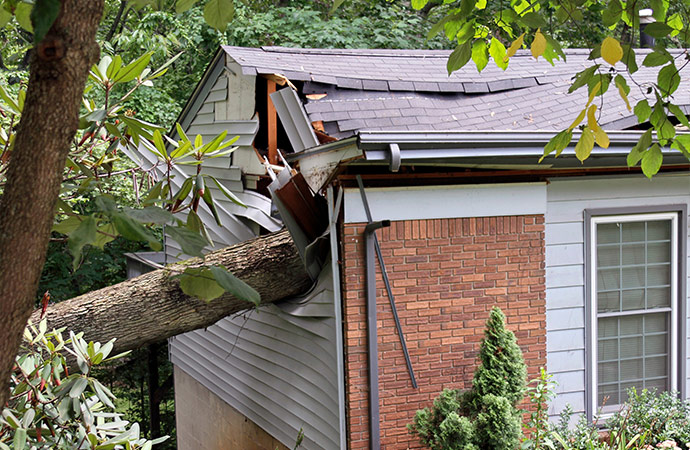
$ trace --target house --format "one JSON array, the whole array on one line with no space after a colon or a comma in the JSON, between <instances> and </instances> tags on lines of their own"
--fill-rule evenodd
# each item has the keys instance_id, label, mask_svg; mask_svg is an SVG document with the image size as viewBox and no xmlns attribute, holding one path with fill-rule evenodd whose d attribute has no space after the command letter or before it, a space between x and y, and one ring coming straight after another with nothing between
<instances>
[{"instance_id":1,"label":"house","mask_svg":"<svg viewBox=\"0 0 690 450\"><path fill-rule=\"evenodd\" d=\"M543 365L559 384L549 412L554 416L569 403L576 413L591 417L620 405L629 386L672 389L687 397L688 206L690 202L690 163L679 152L665 151L662 169L651 181L626 165L626 156L644 128L611 88L598 121L609 133L611 145L580 164L572 146L539 164L544 146L555 132L568 127L587 102L585 89L567 94L571 76L587 66L587 50L568 50L567 61L551 65L519 51L506 71L490 66L479 74L471 64L448 77L445 51L345 50L222 47L179 119L188 133L212 134L224 129L241 137L234 156L212 168L228 187L248 200L246 210L223 204L224 226L213 228L214 239L226 245L281 226L273 206L290 229L314 278L314 287L306 296L223 319L212 327L178 336L170 340L170 358L174 365L179 448L292 448L301 428L304 449L418 449L417 439L405 429L417 409L427 406L444 387L469 387L484 323L492 306L502 307L523 351L532 379ZM281 166L281 153L299 175L283 170L271 186L253 148ZM327 199L322 211L276 192L292 182L296 198L312 191ZM675 101L690 106L690 91L684 79ZM642 68L635 76L639 84L654 79L654 70ZM632 89L631 102L644 95L644 89ZM167 253L173 258L180 253L169 240ZM316 224L297 211L306 211L323 222Z\"/></svg>"}]
</instances>

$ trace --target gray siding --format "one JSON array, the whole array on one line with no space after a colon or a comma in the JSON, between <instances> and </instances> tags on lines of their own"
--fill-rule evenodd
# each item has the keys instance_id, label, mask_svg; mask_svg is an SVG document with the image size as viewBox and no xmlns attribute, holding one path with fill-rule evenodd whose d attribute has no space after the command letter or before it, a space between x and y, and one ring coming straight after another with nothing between
<instances>
[{"instance_id":1,"label":"gray siding","mask_svg":"<svg viewBox=\"0 0 690 450\"><path fill-rule=\"evenodd\" d=\"M567 179L552 179L547 188L547 210L545 219L546 259L547 347L547 369L558 383L557 398L551 403L550 414L557 414L569 403L577 413L585 412L585 369L586 365L585 336L585 318L584 209L590 209L690 204L690 175L659 175L648 181L640 175L627 177L605 178L594 177Z\"/></svg>"},{"instance_id":2,"label":"gray siding","mask_svg":"<svg viewBox=\"0 0 690 450\"><path fill-rule=\"evenodd\" d=\"M301 449L339 449L339 423L337 359L333 298L333 283L331 267L327 265L323 271L314 290L305 298L260 308L239 316L225 318L209 328L180 335L171 340L170 353L171 361L288 447L293 448L299 428L303 428L305 436Z\"/></svg>"}]
</instances>

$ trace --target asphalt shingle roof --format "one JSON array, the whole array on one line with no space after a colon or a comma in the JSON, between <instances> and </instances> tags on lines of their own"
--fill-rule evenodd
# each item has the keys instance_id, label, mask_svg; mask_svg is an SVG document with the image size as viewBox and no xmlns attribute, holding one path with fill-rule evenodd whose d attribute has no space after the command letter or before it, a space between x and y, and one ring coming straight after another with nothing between
<instances>
[{"instance_id":1,"label":"asphalt shingle roof","mask_svg":"<svg viewBox=\"0 0 690 450\"><path fill-rule=\"evenodd\" d=\"M303 94L326 93L324 98L306 101L305 109L311 121L323 121L327 131L337 137L349 136L360 130L558 130L568 127L586 104L587 91L584 87L572 94L567 93L571 77L593 63L586 59L590 51L578 49L566 51L566 61L557 61L553 67L541 58L538 62L526 51L519 51L511 60L507 70L503 71L491 63L479 74L471 62L448 77L445 67L450 51L396 50L303 49L268 47L259 49L223 47L227 54L240 65L244 74L280 73L292 80L304 82ZM636 123L612 83L604 98L605 105L598 120L604 129L623 129ZM634 74L634 82L624 71L625 67L619 63L616 67L627 80L631 90L629 97L632 105L646 96L653 103L653 95L646 94L645 84L655 80L658 68L643 68L641 62L648 51L637 49L636 53L640 70ZM690 80L684 81L690 70L685 69L680 87L673 98L680 105L690 105Z\"/></svg>"}]
</instances>

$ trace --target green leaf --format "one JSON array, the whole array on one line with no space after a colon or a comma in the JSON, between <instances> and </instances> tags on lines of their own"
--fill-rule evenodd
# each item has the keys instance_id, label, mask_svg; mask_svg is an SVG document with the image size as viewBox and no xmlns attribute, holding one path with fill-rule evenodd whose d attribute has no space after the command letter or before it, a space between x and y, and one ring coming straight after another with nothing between
<instances>
[{"instance_id":1,"label":"green leaf","mask_svg":"<svg viewBox=\"0 0 690 450\"><path fill-rule=\"evenodd\" d=\"M188 268L178 277L180 281L180 287L185 294L195 297L208 302L222 295L226 290L218 284L210 269L205 268Z\"/></svg>"},{"instance_id":2,"label":"green leaf","mask_svg":"<svg viewBox=\"0 0 690 450\"><path fill-rule=\"evenodd\" d=\"M623 51L623 57L621 60L627 67L629 72L631 75L637 72L638 68L635 56L634 48L627 44L622 45Z\"/></svg>"},{"instance_id":3,"label":"green leaf","mask_svg":"<svg viewBox=\"0 0 690 450\"><path fill-rule=\"evenodd\" d=\"M180 14L188 10L196 4L197 0L177 0L175 5L175 9L177 14Z\"/></svg>"},{"instance_id":4,"label":"green leaf","mask_svg":"<svg viewBox=\"0 0 690 450\"><path fill-rule=\"evenodd\" d=\"M228 23L234 18L234 4L233 0L209 0L205 5L203 14L205 20L208 25L222 32L226 30Z\"/></svg>"},{"instance_id":5,"label":"green leaf","mask_svg":"<svg viewBox=\"0 0 690 450\"><path fill-rule=\"evenodd\" d=\"M488 63L488 51L486 43L483 39L480 39L475 41L472 47L472 59L476 66L478 71L481 72L485 68Z\"/></svg>"},{"instance_id":6,"label":"green leaf","mask_svg":"<svg viewBox=\"0 0 690 450\"><path fill-rule=\"evenodd\" d=\"M24 428L18 428L14 430L14 435L12 443L13 449L18 450L23 450L25 447L27 439L27 430Z\"/></svg>"},{"instance_id":7,"label":"green leaf","mask_svg":"<svg viewBox=\"0 0 690 450\"><path fill-rule=\"evenodd\" d=\"M0 7L0 28L4 28L9 22L12 18L13 17L11 12L10 12L4 8Z\"/></svg>"},{"instance_id":8,"label":"green leaf","mask_svg":"<svg viewBox=\"0 0 690 450\"><path fill-rule=\"evenodd\" d=\"M676 136L671 146L673 148L678 150L685 155L688 160L690 160L690 135L686 134L681 134Z\"/></svg>"},{"instance_id":9,"label":"green leaf","mask_svg":"<svg viewBox=\"0 0 690 450\"><path fill-rule=\"evenodd\" d=\"M144 70L148 65L152 55L152 52L147 52L134 61L119 70L116 77L112 81L115 83L125 83L133 80L139 76Z\"/></svg>"},{"instance_id":10,"label":"green leaf","mask_svg":"<svg viewBox=\"0 0 690 450\"><path fill-rule=\"evenodd\" d=\"M589 157L594 146L595 140L594 134L587 125L585 126L575 148L575 152L577 159L583 162Z\"/></svg>"},{"instance_id":11,"label":"green leaf","mask_svg":"<svg viewBox=\"0 0 690 450\"><path fill-rule=\"evenodd\" d=\"M634 108L634 112L638 119L638 123L642 123L648 120L652 112L652 110L648 103L647 99L643 99L636 104Z\"/></svg>"},{"instance_id":12,"label":"green leaf","mask_svg":"<svg viewBox=\"0 0 690 450\"><path fill-rule=\"evenodd\" d=\"M643 61L642 65L646 67L654 67L666 64L673 60L672 56L667 52L659 52L655 51L648 54Z\"/></svg>"},{"instance_id":13,"label":"green leaf","mask_svg":"<svg viewBox=\"0 0 690 450\"><path fill-rule=\"evenodd\" d=\"M224 267L212 266L210 269L217 283L226 291L230 293L237 298L243 300L253 303L255 306L259 306L261 299L260 295L256 290L246 283L238 278Z\"/></svg>"},{"instance_id":14,"label":"green leaf","mask_svg":"<svg viewBox=\"0 0 690 450\"><path fill-rule=\"evenodd\" d=\"M540 158L539 163L547 156L555 151L557 158L561 153L568 145L572 139L572 130L564 130L552 137L545 147L543 156Z\"/></svg>"},{"instance_id":15,"label":"green leaf","mask_svg":"<svg viewBox=\"0 0 690 450\"><path fill-rule=\"evenodd\" d=\"M620 21L622 15L623 9L621 4L619 0L613 0L608 2L607 8L602 11L602 23L607 27L612 27Z\"/></svg>"},{"instance_id":16,"label":"green leaf","mask_svg":"<svg viewBox=\"0 0 690 450\"><path fill-rule=\"evenodd\" d=\"M644 33L645 33L655 38L662 38L666 36L673 31L673 28L662 22L652 22L654 23L647 24L644 28Z\"/></svg>"},{"instance_id":17,"label":"green leaf","mask_svg":"<svg viewBox=\"0 0 690 450\"><path fill-rule=\"evenodd\" d=\"M425 7L428 2L428 0L412 0L411 3L412 8L416 10L419 10Z\"/></svg>"},{"instance_id":18,"label":"green leaf","mask_svg":"<svg viewBox=\"0 0 690 450\"><path fill-rule=\"evenodd\" d=\"M572 93L589 82L596 71L601 65L597 64L577 73L574 77L574 80L569 89L568 88L568 93Z\"/></svg>"},{"instance_id":19,"label":"green leaf","mask_svg":"<svg viewBox=\"0 0 690 450\"><path fill-rule=\"evenodd\" d=\"M663 156L659 145L655 143L649 149L642 157L641 167L643 172L647 177L651 179L653 175L657 173L661 167L663 160Z\"/></svg>"},{"instance_id":20,"label":"green leaf","mask_svg":"<svg viewBox=\"0 0 690 450\"><path fill-rule=\"evenodd\" d=\"M119 72L119 71L122 67L122 58L118 55L116 55L111 62L108 67L106 71L106 77L109 79L113 79Z\"/></svg>"},{"instance_id":21,"label":"green leaf","mask_svg":"<svg viewBox=\"0 0 690 450\"><path fill-rule=\"evenodd\" d=\"M206 247L207 242L202 236L189 230L189 229L182 227L166 227L166 231L170 236L174 240L179 244L183 253L192 256L203 256L202 250Z\"/></svg>"},{"instance_id":22,"label":"green leaf","mask_svg":"<svg viewBox=\"0 0 690 450\"><path fill-rule=\"evenodd\" d=\"M33 32L33 28L32 24L31 15L32 5L24 2L19 2L16 7L14 13L15 13L15 17L21 28L29 32Z\"/></svg>"},{"instance_id":23,"label":"green leaf","mask_svg":"<svg viewBox=\"0 0 690 450\"><path fill-rule=\"evenodd\" d=\"M206 174L206 177L210 178L227 198L233 202L240 206L247 207L237 196L214 177Z\"/></svg>"},{"instance_id":24,"label":"green leaf","mask_svg":"<svg viewBox=\"0 0 690 450\"><path fill-rule=\"evenodd\" d=\"M173 221L174 217L171 213L157 206L149 206L142 209L125 209L124 211L126 215L135 220L142 223L152 223L158 225L164 225Z\"/></svg>"},{"instance_id":25,"label":"green leaf","mask_svg":"<svg viewBox=\"0 0 690 450\"><path fill-rule=\"evenodd\" d=\"M78 216L71 216L66 219L58 223L53 225L52 230L53 231L63 234L68 235L78 228L82 221Z\"/></svg>"},{"instance_id":26,"label":"green leaf","mask_svg":"<svg viewBox=\"0 0 690 450\"><path fill-rule=\"evenodd\" d=\"M222 227L222 224L216 207L213 201L211 191L210 189L204 189L203 193L202 198L211 211L215 220L218 225Z\"/></svg>"},{"instance_id":27,"label":"green leaf","mask_svg":"<svg viewBox=\"0 0 690 450\"><path fill-rule=\"evenodd\" d=\"M115 227L112 223L108 223L98 227L98 232L96 238L92 244L93 246L98 247L102 250L106 244L110 242L118 235L117 231Z\"/></svg>"},{"instance_id":28,"label":"green leaf","mask_svg":"<svg viewBox=\"0 0 690 450\"><path fill-rule=\"evenodd\" d=\"M1 84L0 87L0 99L2 99L9 108L13 114L17 114L21 113L21 109L18 104L7 92Z\"/></svg>"},{"instance_id":29,"label":"green leaf","mask_svg":"<svg viewBox=\"0 0 690 450\"><path fill-rule=\"evenodd\" d=\"M670 111L682 125L689 129L690 129L690 122L687 117L685 113L681 110L679 106L674 104L670 103L666 106Z\"/></svg>"},{"instance_id":30,"label":"green leaf","mask_svg":"<svg viewBox=\"0 0 690 450\"><path fill-rule=\"evenodd\" d=\"M471 58L471 45L469 41L462 44L458 45L454 51L450 55L447 62L447 70L449 75L463 67Z\"/></svg>"},{"instance_id":31,"label":"green leaf","mask_svg":"<svg viewBox=\"0 0 690 450\"><path fill-rule=\"evenodd\" d=\"M87 378L83 377L78 377L72 386L69 392L69 397L74 398L78 398L84 391L88 384Z\"/></svg>"},{"instance_id":32,"label":"green leaf","mask_svg":"<svg viewBox=\"0 0 690 450\"><path fill-rule=\"evenodd\" d=\"M681 78L675 64L672 63L665 66L658 72L657 83L663 97L669 96L677 90L679 86Z\"/></svg>"},{"instance_id":33,"label":"green leaf","mask_svg":"<svg viewBox=\"0 0 690 450\"><path fill-rule=\"evenodd\" d=\"M536 28L545 27L547 24L542 15L536 12L530 12L518 18L518 22L527 27Z\"/></svg>"},{"instance_id":34,"label":"green leaf","mask_svg":"<svg viewBox=\"0 0 690 450\"><path fill-rule=\"evenodd\" d=\"M489 53L498 67L504 70L508 67L508 62L506 59L506 49L503 43L501 43L497 38L492 38L489 47Z\"/></svg>"},{"instance_id":35,"label":"green leaf","mask_svg":"<svg viewBox=\"0 0 690 450\"><path fill-rule=\"evenodd\" d=\"M187 218L186 227L192 231L201 235L205 239L208 244L212 246L213 242L207 230L202 221L198 215L193 209L188 212Z\"/></svg>"},{"instance_id":36,"label":"green leaf","mask_svg":"<svg viewBox=\"0 0 690 450\"><path fill-rule=\"evenodd\" d=\"M627 163L628 167L633 167L641 160L643 155L647 150L651 144L652 140L652 129L648 129L640 138L636 144L630 152L627 157Z\"/></svg>"},{"instance_id":37,"label":"green leaf","mask_svg":"<svg viewBox=\"0 0 690 450\"><path fill-rule=\"evenodd\" d=\"M68 241L68 248L73 257L73 269L76 269L79 263L82 249L85 245L93 243L96 239L97 231L97 220L92 216L87 216L70 235Z\"/></svg>"},{"instance_id":38,"label":"green leaf","mask_svg":"<svg viewBox=\"0 0 690 450\"><path fill-rule=\"evenodd\" d=\"M147 242L153 250L161 250L162 246L156 237L147 230L146 228L123 213L115 212L111 214L111 219L117 230L123 237L130 240Z\"/></svg>"},{"instance_id":39,"label":"green leaf","mask_svg":"<svg viewBox=\"0 0 690 450\"><path fill-rule=\"evenodd\" d=\"M31 21L34 31L34 43L38 43L42 41L57 17L59 13L61 4L60 0L36 0L35 4L30 16Z\"/></svg>"}]
</instances>

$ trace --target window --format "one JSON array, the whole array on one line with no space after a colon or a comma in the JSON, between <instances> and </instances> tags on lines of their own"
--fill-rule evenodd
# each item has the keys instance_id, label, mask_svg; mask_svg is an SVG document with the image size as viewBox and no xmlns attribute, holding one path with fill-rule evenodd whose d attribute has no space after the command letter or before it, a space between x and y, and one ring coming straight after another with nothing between
<instances>
[{"instance_id":1,"label":"window","mask_svg":"<svg viewBox=\"0 0 690 450\"><path fill-rule=\"evenodd\" d=\"M591 216L590 221L589 275L590 283L590 346L589 357L591 397L588 402L593 408L592 413L599 411L604 414L616 411L627 398L627 390L633 386L637 389L678 390L679 341L678 336L678 261L678 218L678 213L658 213L611 216Z\"/></svg>"}]
</instances>

